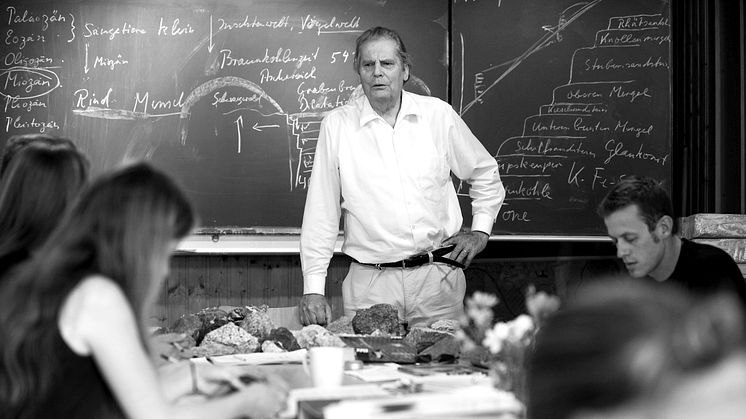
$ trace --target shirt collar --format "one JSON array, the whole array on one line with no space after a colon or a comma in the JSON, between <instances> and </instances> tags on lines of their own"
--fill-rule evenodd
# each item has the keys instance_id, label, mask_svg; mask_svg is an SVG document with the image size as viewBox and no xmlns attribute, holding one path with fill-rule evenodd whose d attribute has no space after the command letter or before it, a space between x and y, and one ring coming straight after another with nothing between
<instances>
[{"instance_id":1,"label":"shirt collar","mask_svg":"<svg viewBox=\"0 0 746 419\"><path fill-rule=\"evenodd\" d=\"M421 115L421 112L419 106L415 101L411 93L404 90L402 92L402 99L401 106L397 120L404 118L410 115L416 116ZM363 126L375 119L382 119L382 117L376 113L373 109L367 97L363 94L359 99L360 115L360 125Z\"/></svg>"}]
</instances>

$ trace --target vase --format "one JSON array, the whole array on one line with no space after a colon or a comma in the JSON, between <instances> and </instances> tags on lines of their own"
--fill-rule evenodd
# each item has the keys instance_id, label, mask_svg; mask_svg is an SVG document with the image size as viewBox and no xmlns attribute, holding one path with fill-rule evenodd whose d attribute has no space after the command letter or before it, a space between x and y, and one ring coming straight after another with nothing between
<instances>
[{"instance_id":1,"label":"vase","mask_svg":"<svg viewBox=\"0 0 746 419\"><path fill-rule=\"evenodd\" d=\"M513 393L518 400L525 403L526 389L526 371L522 362L515 360L502 360L493 362L490 368L490 373L495 387L501 390Z\"/></svg>"}]
</instances>

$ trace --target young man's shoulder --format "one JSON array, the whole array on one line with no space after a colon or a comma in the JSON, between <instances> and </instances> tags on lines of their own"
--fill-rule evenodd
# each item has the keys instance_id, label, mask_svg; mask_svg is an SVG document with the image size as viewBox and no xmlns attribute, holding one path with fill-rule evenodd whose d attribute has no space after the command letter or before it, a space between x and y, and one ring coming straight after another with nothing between
<instances>
[{"instance_id":1,"label":"young man's shoulder","mask_svg":"<svg viewBox=\"0 0 746 419\"><path fill-rule=\"evenodd\" d=\"M696 242L686 239L682 239L682 250L680 258L683 257L694 259L705 258L726 259L733 260L731 256L724 250L718 247L709 244Z\"/></svg>"}]
</instances>

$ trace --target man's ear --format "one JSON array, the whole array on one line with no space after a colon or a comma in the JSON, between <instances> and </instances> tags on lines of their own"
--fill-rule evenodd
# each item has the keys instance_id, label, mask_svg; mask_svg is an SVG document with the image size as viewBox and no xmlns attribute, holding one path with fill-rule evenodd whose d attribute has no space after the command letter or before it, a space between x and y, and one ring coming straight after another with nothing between
<instances>
[{"instance_id":1,"label":"man's ear","mask_svg":"<svg viewBox=\"0 0 746 419\"><path fill-rule=\"evenodd\" d=\"M671 236L673 231L673 225L674 221L673 218L667 215L663 215L657 222L656 225L656 229L660 235L661 238L666 238Z\"/></svg>"}]
</instances>

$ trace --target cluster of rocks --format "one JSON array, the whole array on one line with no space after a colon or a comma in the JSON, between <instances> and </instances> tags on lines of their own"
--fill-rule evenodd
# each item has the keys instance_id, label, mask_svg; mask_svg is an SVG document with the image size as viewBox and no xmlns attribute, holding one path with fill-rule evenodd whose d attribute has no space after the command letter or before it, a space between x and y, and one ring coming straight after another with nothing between
<instances>
[{"instance_id":1,"label":"cluster of rocks","mask_svg":"<svg viewBox=\"0 0 746 419\"><path fill-rule=\"evenodd\" d=\"M337 335L357 335L401 338L405 333L400 323L396 308L387 304L377 304L367 309L359 310L354 317L344 316L325 327L312 324L295 332L283 327L275 327L271 319L266 305L229 308L207 308L195 313L181 316L170 328L158 334L154 339L160 341L167 348L169 357L184 358L258 352L282 352L317 346L345 346L345 342ZM416 327L411 329L401 341L415 349L419 360L441 360L445 357L458 356L458 345L454 335L457 325L456 321L447 320L437 322L427 328Z\"/></svg>"}]
</instances>

